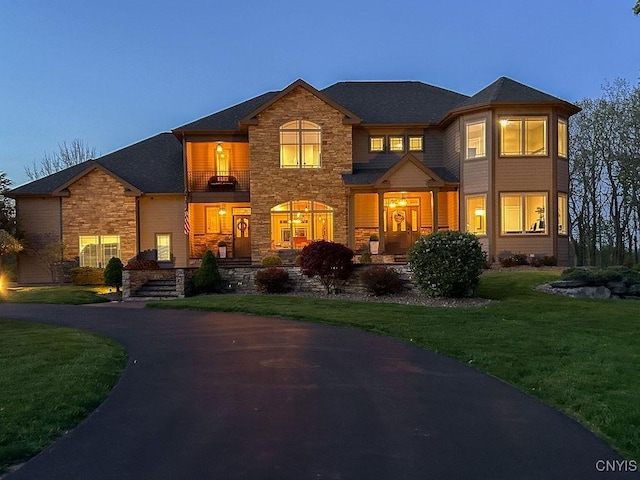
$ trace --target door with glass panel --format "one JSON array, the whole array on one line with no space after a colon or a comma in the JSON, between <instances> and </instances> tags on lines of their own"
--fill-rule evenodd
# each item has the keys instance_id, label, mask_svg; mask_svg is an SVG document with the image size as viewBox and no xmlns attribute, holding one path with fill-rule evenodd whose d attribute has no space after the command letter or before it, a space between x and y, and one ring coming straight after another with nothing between
<instances>
[{"instance_id":1,"label":"door with glass panel","mask_svg":"<svg viewBox=\"0 0 640 480\"><path fill-rule=\"evenodd\" d=\"M395 206L395 209L388 205L385 209L385 253L392 254L406 254L409 248L416 242L420 235L420 221L419 206Z\"/></svg>"},{"instance_id":2,"label":"door with glass panel","mask_svg":"<svg viewBox=\"0 0 640 480\"><path fill-rule=\"evenodd\" d=\"M233 217L234 225L233 252L234 258L251 258L250 226L250 215L236 215Z\"/></svg>"}]
</instances>

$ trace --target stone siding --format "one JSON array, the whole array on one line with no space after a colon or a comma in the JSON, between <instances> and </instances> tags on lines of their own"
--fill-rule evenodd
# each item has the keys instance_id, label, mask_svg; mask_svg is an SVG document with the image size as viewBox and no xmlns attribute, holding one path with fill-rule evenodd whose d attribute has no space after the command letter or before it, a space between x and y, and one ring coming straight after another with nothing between
<instances>
[{"instance_id":1,"label":"stone siding","mask_svg":"<svg viewBox=\"0 0 640 480\"><path fill-rule=\"evenodd\" d=\"M120 235L120 256L123 263L136 255L136 197L124 195L124 185L100 169L96 169L82 177L68 187L70 195L62 198L62 212L63 226L62 239L65 246L65 259L74 260L79 256L79 236L92 235Z\"/></svg>"},{"instance_id":2,"label":"stone siding","mask_svg":"<svg viewBox=\"0 0 640 480\"><path fill-rule=\"evenodd\" d=\"M279 204L293 200L313 200L323 202L334 209L334 241L346 245L348 240L348 204L346 190L342 181L342 173L350 173L352 169L352 143L351 126L342 124L344 115L302 87L298 87L259 114L258 125L249 126L250 153L251 157L252 260L257 263L271 250L270 209ZM321 168L280 168L280 146L279 130L281 125L291 120L307 120L320 125L322 130Z\"/></svg>"}]
</instances>

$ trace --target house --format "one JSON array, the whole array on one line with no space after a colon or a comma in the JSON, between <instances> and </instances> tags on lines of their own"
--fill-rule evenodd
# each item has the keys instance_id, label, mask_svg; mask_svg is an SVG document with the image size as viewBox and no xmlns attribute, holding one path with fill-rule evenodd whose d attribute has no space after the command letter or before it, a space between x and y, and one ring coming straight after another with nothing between
<instances>
[{"instance_id":1,"label":"house","mask_svg":"<svg viewBox=\"0 0 640 480\"><path fill-rule=\"evenodd\" d=\"M380 252L400 260L419 236L447 228L476 234L491 259L505 252L555 256L560 264L568 263L568 118L579 111L576 106L503 76L471 97L416 81L382 82L340 82L320 90L299 79L280 91L270 92L91 161L83 163L14 189L19 227L27 238L52 238L64 245L64 259L82 266L103 266L113 255L125 260L149 249L164 267L194 266L207 248L215 252L219 241L226 240L229 257L249 259L256 264L267 254L294 252L313 240L328 239L360 250L374 233L380 237ZM37 256L26 254L19 258L19 281L24 284L52 281Z\"/></svg>"}]
</instances>

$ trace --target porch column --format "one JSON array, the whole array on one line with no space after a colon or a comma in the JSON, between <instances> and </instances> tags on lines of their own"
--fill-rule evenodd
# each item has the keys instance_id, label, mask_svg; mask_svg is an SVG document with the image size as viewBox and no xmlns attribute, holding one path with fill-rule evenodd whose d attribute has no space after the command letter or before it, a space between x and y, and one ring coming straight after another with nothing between
<instances>
[{"instance_id":1,"label":"porch column","mask_svg":"<svg viewBox=\"0 0 640 480\"><path fill-rule=\"evenodd\" d=\"M432 194L432 232L438 232L438 198L439 188L433 188L431 192Z\"/></svg>"},{"instance_id":2,"label":"porch column","mask_svg":"<svg viewBox=\"0 0 640 480\"><path fill-rule=\"evenodd\" d=\"M377 192L378 198L378 226L379 234L378 232L379 240L379 253L383 253L385 249L384 226L384 192Z\"/></svg>"}]
</instances>

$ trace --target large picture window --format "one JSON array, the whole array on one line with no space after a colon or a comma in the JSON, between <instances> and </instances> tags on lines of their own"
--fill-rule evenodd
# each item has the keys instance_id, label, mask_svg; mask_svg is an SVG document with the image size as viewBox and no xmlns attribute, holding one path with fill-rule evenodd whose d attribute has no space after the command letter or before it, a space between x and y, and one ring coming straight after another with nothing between
<instances>
[{"instance_id":1,"label":"large picture window","mask_svg":"<svg viewBox=\"0 0 640 480\"><path fill-rule=\"evenodd\" d=\"M466 124L466 159L478 158L486 156L486 124L484 120L476 122L471 122Z\"/></svg>"},{"instance_id":2,"label":"large picture window","mask_svg":"<svg viewBox=\"0 0 640 480\"><path fill-rule=\"evenodd\" d=\"M321 129L319 125L305 120L297 120L286 123L280 127L280 164L281 168L319 168L321 165Z\"/></svg>"},{"instance_id":3,"label":"large picture window","mask_svg":"<svg viewBox=\"0 0 640 480\"><path fill-rule=\"evenodd\" d=\"M79 236L79 265L82 267L87 267L104 268L109 260L113 257L120 258L120 236L116 235L107 235L103 236Z\"/></svg>"},{"instance_id":4,"label":"large picture window","mask_svg":"<svg viewBox=\"0 0 640 480\"><path fill-rule=\"evenodd\" d=\"M486 235L486 200L485 195L466 196L466 231L478 235Z\"/></svg>"},{"instance_id":5,"label":"large picture window","mask_svg":"<svg viewBox=\"0 0 640 480\"><path fill-rule=\"evenodd\" d=\"M504 117L500 119L500 154L503 156L532 156L547 155L547 121L546 117Z\"/></svg>"},{"instance_id":6,"label":"large picture window","mask_svg":"<svg viewBox=\"0 0 640 480\"><path fill-rule=\"evenodd\" d=\"M271 249L301 249L313 240L333 240L333 208L321 202L301 200L286 202L271 208Z\"/></svg>"},{"instance_id":7,"label":"large picture window","mask_svg":"<svg viewBox=\"0 0 640 480\"><path fill-rule=\"evenodd\" d=\"M511 234L542 234L547 233L547 219L546 214L547 195L543 193L509 193L507 194L501 194L501 233L506 235Z\"/></svg>"}]
</instances>

